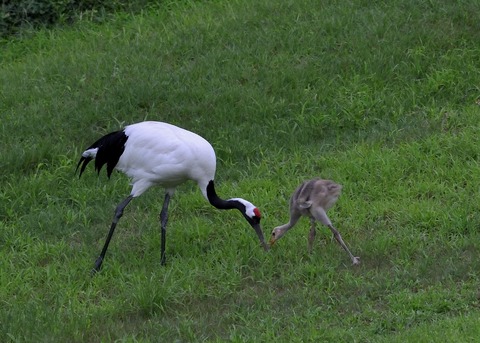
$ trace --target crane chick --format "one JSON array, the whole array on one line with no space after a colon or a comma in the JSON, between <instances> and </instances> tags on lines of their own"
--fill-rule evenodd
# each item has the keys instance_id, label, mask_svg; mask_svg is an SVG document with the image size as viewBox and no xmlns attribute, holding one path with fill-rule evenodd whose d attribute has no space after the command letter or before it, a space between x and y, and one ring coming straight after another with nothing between
<instances>
[{"instance_id":1,"label":"crane chick","mask_svg":"<svg viewBox=\"0 0 480 343\"><path fill-rule=\"evenodd\" d=\"M353 265L358 265L360 258L353 255L344 242L339 232L333 226L326 213L336 202L341 192L342 186L332 181L315 178L317 179L308 180L302 183L294 192L290 200L290 218L289 222L273 229L270 241L271 246L286 233L290 229L295 225L301 216L310 216L311 226L308 239L308 251L311 252L316 233L315 225L317 220L329 227L337 241L349 255L352 261Z\"/></svg>"}]
</instances>

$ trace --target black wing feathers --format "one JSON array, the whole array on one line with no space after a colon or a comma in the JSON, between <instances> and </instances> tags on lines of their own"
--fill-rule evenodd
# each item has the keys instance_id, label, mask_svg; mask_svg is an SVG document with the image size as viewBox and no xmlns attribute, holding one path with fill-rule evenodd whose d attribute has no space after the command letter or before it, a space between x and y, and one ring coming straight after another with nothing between
<instances>
[{"instance_id":1,"label":"black wing feathers","mask_svg":"<svg viewBox=\"0 0 480 343\"><path fill-rule=\"evenodd\" d=\"M120 157L124 151L128 137L123 130L121 131L116 131L108 134L102 137L90 146L86 150L98 148L98 150L95 159L95 170L99 173L102 168L106 163L107 167L107 174L109 178ZM91 157L84 157L82 156L79 161L77 168L82 164L79 177L81 176L87 165L93 158Z\"/></svg>"}]
</instances>

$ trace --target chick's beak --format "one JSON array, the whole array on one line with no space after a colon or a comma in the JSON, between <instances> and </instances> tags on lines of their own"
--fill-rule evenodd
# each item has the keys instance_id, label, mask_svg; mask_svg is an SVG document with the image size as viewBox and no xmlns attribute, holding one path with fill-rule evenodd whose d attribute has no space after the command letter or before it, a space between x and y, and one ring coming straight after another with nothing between
<instances>
[{"instance_id":1,"label":"chick's beak","mask_svg":"<svg viewBox=\"0 0 480 343\"><path fill-rule=\"evenodd\" d=\"M276 241L275 237L272 235L272 237L271 237L269 242L270 246L273 246Z\"/></svg>"}]
</instances>

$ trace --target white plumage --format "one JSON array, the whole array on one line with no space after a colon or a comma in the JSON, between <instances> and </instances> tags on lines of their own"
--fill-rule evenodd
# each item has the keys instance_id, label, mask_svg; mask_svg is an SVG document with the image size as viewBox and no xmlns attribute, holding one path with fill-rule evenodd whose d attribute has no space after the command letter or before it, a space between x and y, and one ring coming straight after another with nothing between
<instances>
[{"instance_id":1,"label":"white plumage","mask_svg":"<svg viewBox=\"0 0 480 343\"><path fill-rule=\"evenodd\" d=\"M200 136L192 132L170 124L159 122L148 121L126 126L124 130L113 132L102 137L83 152L77 167L80 167L80 177L89 162L95 158L95 168L99 172L106 163L109 178L114 168L120 171L132 179L132 189L130 195L117 206L111 228L103 249L95 264L94 272L99 270L103 261L109 243L117 223L123 213L124 209L132 199L139 196L152 186L157 185L165 187L165 199L161 214L162 240L162 264L165 264L165 254L166 226L168 218L168 205L171 197L174 193L176 186L189 180L196 182L205 198L214 206L220 209L238 209L256 232L264 249L268 249L260 226L261 212L250 202L241 198L233 198L225 201L217 196L214 186L214 179L216 168L216 158L214 150L210 143Z\"/></svg>"},{"instance_id":2,"label":"white plumage","mask_svg":"<svg viewBox=\"0 0 480 343\"><path fill-rule=\"evenodd\" d=\"M209 181L214 179L216 166L216 157L213 147L202 137L194 133L169 124L158 122L143 122L125 127L125 134L129 137L124 152L119 159L116 169L123 172L131 178L133 186L131 194L135 197L141 195L145 190L154 185L159 185L164 187L173 195L175 187L188 180L194 180L200 188L204 196L208 199L206 189Z\"/></svg>"}]
</instances>

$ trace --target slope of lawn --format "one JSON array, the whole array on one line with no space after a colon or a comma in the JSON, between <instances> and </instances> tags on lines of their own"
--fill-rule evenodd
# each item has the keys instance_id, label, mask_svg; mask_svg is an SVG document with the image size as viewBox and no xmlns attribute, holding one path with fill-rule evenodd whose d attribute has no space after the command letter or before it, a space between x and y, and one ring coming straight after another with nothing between
<instances>
[{"instance_id":1,"label":"slope of lawn","mask_svg":"<svg viewBox=\"0 0 480 343\"><path fill-rule=\"evenodd\" d=\"M479 338L480 224L479 204L480 4L468 1L315 1L244 0L240 1L182 1L166 3L133 16L120 14L102 25L81 21L73 27L40 31L31 38L3 42L0 50L0 331L6 342L216 342L468 342ZM127 207L113 238L101 272L92 278L89 273L104 242L115 206L130 193L129 180L117 172L110 179L90 166L80 180L74 171L82 151L102 135L141 120L167 121L201 134L213 144L217 154L217 191L221 197L244 197L262 210L264 235L288 220L288 197L303 179L322 176L344 185L342 196L328 214L354 254L361 257L361 266L354 266L325 227L320 228L312 254L307 254L308 219L303 219L267 253L263 252L252 229L237 211L220 211L210 206L193 182L180 186L171 203L167 243L167 266L160 267L160 230L158 219L164 190L154 187Z\"/></svg>"}]
</instances>

